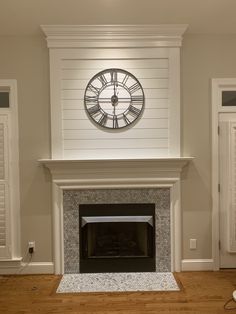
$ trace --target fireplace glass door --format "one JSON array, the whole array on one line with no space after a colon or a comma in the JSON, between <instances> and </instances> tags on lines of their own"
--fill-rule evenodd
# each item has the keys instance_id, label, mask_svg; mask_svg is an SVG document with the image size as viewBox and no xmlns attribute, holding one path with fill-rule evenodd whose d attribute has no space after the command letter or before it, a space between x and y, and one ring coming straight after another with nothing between
<instances>
[{"instance_id":1,"label":"fireplace glass door","mask_svg":"<svg viewBox=\"0 0 236 314\"><path fill-rule=\"evenodd\" d=\"M154 211L153 204L109 204L89 205L85 204L80 209L80 219L81 241L80 264L81 272L139 271L155 271L155 239L154 216Z\"/></svg>"}]
</instances>

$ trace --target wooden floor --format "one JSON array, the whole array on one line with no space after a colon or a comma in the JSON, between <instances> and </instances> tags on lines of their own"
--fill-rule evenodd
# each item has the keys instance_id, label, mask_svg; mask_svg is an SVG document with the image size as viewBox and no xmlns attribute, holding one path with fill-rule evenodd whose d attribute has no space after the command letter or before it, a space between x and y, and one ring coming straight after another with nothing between
<instances>
[{"instance_id":1,"label":"wooden floor","mask_svg":"<svg viewBox=\"0 0 236 314\"><path fill-rule=\"evenodd\" d=\"M178 313L187 314L203 313L207 314L230 313L236 313L236 310L225 311L223 307L225 302L232 297L233 290L236 290L236 269L231 271L209 272L186 272L174 274L181 287L181 291L177 292L144 292L122 293L107 293L57 294L56 289L60 280L60 276L48 275L0 276L0 314L14 313L23 314L44 314L48 313L53 314L58 313L62 314L73 313L87 314L92 313L105 314L136 314L140 313L152 314L156 313L174 314ZM236 307L235 301L231 305Z\"/></svg>"}]
</instances>

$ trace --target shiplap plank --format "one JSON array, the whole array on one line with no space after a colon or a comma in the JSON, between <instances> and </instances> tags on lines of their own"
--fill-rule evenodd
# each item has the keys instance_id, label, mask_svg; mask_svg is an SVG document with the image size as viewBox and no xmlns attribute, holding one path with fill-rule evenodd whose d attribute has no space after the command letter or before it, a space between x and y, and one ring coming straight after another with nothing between
<instances>
[{"instance_id":1,"label":"shiplap plank","mask_svg":"<svg viewBox=\"0 0 236 314\"><path fill-rule=\"evenodd\" d=\"M88 119L88 117L84 109L80 110L63 110L63 120L73 120ZM142 115L142 119L153 118L168 118L168 109L162 109L157 108L159 109L145 109ZM117 114L119 114L119 108L117 108L116 111Z\"/></svg>"},{"instance_id":2,"label":"shiplap plank","mask_svg":"<svg viewBox=\"0 0 236 314\"><path fill-rule=\"evenodd\" d=\"M168 98L168 89L166 88L162 88L164 89L146 89L144 90L145 98L149 99L157 99ZM61 92L61 96L62 100L69 99L76 99L80 100L84 99L84 90L62 90Z\"/></svg>"},{"instance_id":3,"label":"shiplap plank","mask_svg":"<svg viewBox=\"0 0 236 314\"><path fill-rule=\"evenodd\" d=\"M125 141L122 139L110 139L105 140L103 139L94 139L90 140L64 140L64 148L65 150L82 149L106 149L110 148L111 149L120 148L124 149L125 148L129 149L136 148L134 149L140 148L144 149L145 148L156 148L158 147L163 148L167 148L168 146L168 140L166 139L126 139Z\"/></svg>"},{"instance_id":4,"label":"shiplap plank","mask_svg":"<svg viewBox=\"0 0 236 314\"><path fill-rule=\"evenodd\" d=\"M159 138L168 138L168 128L163 129L165 128L156 129L154 133L152 129L145 130L141 129L131 128L129 131L128 136L126 131L125 130L118 132L118 133L111 130L101 131L100 130L99 134L97 129L87 130L64 130L63 135L64 133L64 140L72 139L76 139L80 138L85 139L94 139L98 137L98 135L100 139L125 139L128 137L129 139L140 138L148 138L152 139Z\"/></svg>"},{"instance_id":5,"label":"shiplap plank","mask_svg":"<svg viewBox=\"0 0 236 314\"><path fill-rule=\"evenodd\" d=\"M147 88L168 88L168 83L169 85L168 79L164 78L163 79L159 78L155 79L140 79L139 81L144 89ZM62 80L62 89L65 90L73 90L80 89L84 91L88 83L88 80L82 80L76 79L78 80L70 79L72 80L68 79L66 80Z\"/></svg>"},{"instance_id":6,"label":"shiplap plank","mask_svg":"<svg viewBox=\"0 0 236 314\"><path fill-rule=\"evenodd\" d=\"M156 148L157 149L148 148L141 150L143 149L124 149L118 148L120 149L113 149L109 148L107 149L103 149L103 151L98 150L94 149L88 150L83 150L79 149L75 150L65 150L64 153L63 158L68 159L92 159L101 158L102 155L106 158L124 158L124 152L127 159L128 158L146 158L147 156L150 158L168 156L170 150L166 149Z\"/></svg>"},{"instance_id":7,"label":"shiplap plank","mask_svg":"<svg viewBox=\"0 0 236 314\"><path fill-rule=\"evenodd\" d=\"M167 69L154 69L156 68L148 69L138 69L132 68L134 69L128 69L132 74L136 76L139 80L143 79L147 79L168 78L169 70ZM102 69L97 69L89 70L83 69L85 70L73 69L66 69L62 70L62 79L85 79L89 80Z\"/></svg>"},{"instance_id":8,"label":"shiplap plank","mask_svg":"<svg viewBox=\"0 0 236 314\"><path fill-rule=\"evenodd\" d=\"M62 69L95 69L99 71L99 69L115 68L128 69L138 68L141 69L146 68L144 69L161 68L168 68L168 59L166 58L157 58L153 59L118 59L114 60L108 59L100 60L102 59L94 60L74 60L76 59L68 60L63 60L62 63Z\"/></svg>"},{"instance_id":9,"label":"shiplap plank","mask_svg":"<svg viewBox=\"0 0 236 314\"><path fill-rule=\"evenodd\" d=\"M147 109L168 108L169 106L169 100L166 98L162 98L158 99L145 99L145 108ZM66 100L62 100L62 108L63 110L70 109L83 109L84 111L84 101L83 99L79 100L75 99L64 99Z\"/></svg>"},{"instance_id":10,"label":"shiplap plank","mask_svg":"<svg viewBox=\"0 0 236 314\"><path fill-rule=\"evenodd\" d=\"M155 129L162 128L167 128L168 126L168 119L155 119L151 118L153 119L142 119L138 121L135 125L135 128L146 129L153 129L155 133ZM64 120L63 123L63 127L64 131L66 129L74 130L72 129L93 129L97 130L98 128L87 118L84 120Z\"/></svg>"}]
</instances>

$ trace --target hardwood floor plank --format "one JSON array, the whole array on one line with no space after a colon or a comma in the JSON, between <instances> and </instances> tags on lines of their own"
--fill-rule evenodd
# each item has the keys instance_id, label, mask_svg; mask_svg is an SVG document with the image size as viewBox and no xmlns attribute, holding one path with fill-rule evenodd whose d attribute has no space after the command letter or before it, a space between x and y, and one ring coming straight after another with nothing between
<instances>
[{"instance_id":1,"label":"hardwood floor plank","mask_svg":"<svg viewBox=\"0 0 236 314\"><path fill-rule=\"evenodd\" d=\"M208 272L188 272L176 273L175 276L181 288L181 291L163 292L129 292L103 293L57 294L56 289L60 281L61 276L47 275L0 276L0 314L7 314L88 314L92 313L103 314L155 314L159 313L170 314L214 314L229 313L223 307L226 301L232 297L233 290L236 290L236 270L228 270L230 271ZM236 313L236 309L229 312ZM231 304L236 307L236 302Z\"/></svg>"}]
</instances>

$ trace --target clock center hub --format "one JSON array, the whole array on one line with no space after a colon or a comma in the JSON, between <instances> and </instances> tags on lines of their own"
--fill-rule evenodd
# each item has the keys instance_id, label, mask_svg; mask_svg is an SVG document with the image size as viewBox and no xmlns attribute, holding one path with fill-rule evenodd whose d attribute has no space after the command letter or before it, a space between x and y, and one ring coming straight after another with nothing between
<instances>
[{"instance_id":1,"label":"clock center hub","mask_svg":"<svg viewBox=\"0 0 236 314\"><path fill-rule=\"evenodd\" d=\"M118 99L117 95L113 95L111 98L111 102L113 106L116 106L118 103Z\"/></svg>"}]
</instances>

